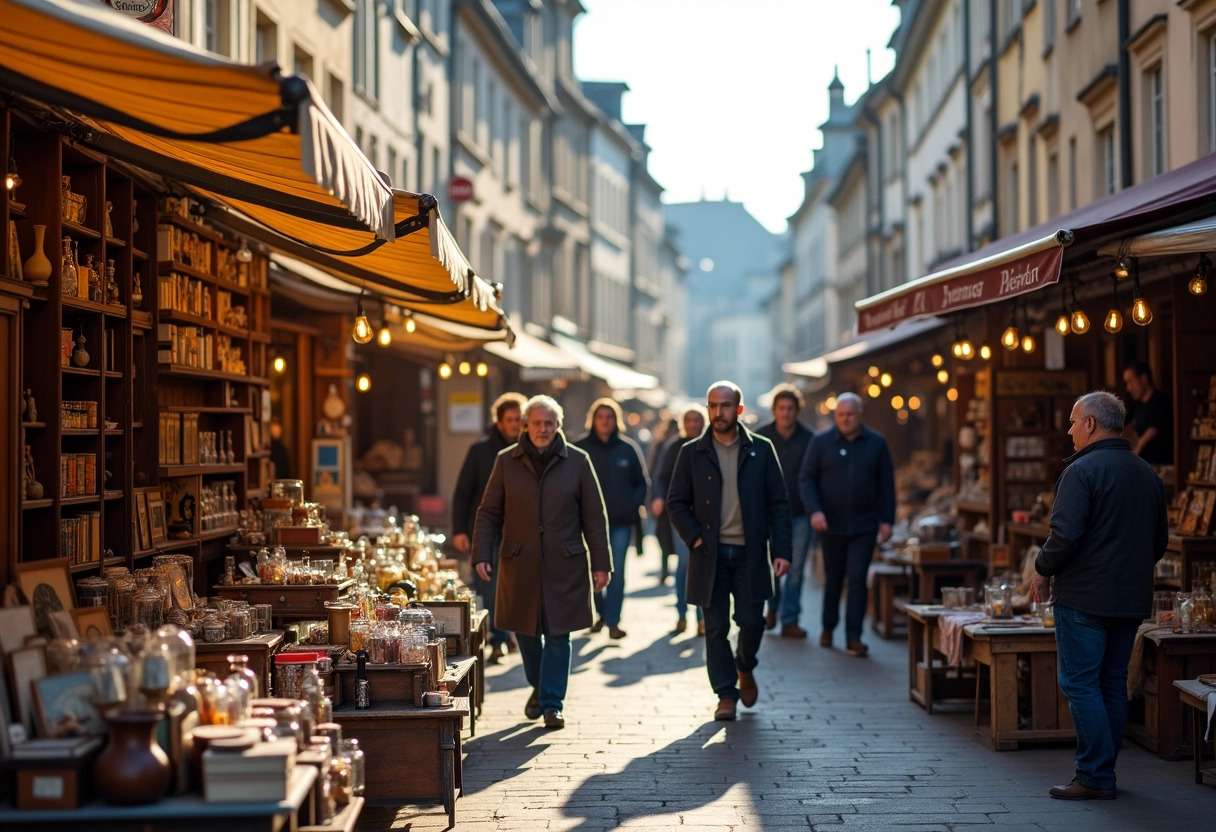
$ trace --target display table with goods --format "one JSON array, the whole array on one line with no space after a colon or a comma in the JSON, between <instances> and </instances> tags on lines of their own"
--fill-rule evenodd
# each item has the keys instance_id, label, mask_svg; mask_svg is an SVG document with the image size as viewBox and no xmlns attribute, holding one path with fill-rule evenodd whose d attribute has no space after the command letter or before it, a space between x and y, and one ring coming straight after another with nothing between
<instances>
[{"instance_id":1,"label":"display table with goods","mask_svg":"<svg viewBox=\"0 0 1216 832\"><path fill-rule=\"evenodd\" d=\"M940 599L939 589L944 585L979 587L987 575L988 565L985 561L962 559L956 556L962 551L955 547L934 544L930 545L923 544L918 546L910 546L903 552L894 552L884 555L888 563L906 567L911 573L911 590L913 603L928 604Z\"/></svg>"},{"instance_id":2,"label":"display table with goods","mask_svg":"<svg viewBox=\"0 0 1216 832\"><path fill-rule=\"evenodd\" d=\"M901 604L908 621L908 672L909 698L923 707L931 715L934 707L947 701L964 702L973 706L976 689L976 666L962 663L961 656L954 662L949 661L942 649L943 645L938 632L942 619L966 619L969 613L980 608L971 606L949 607L941 605Z\"/></svg>"},{"instance_id":3,"label":"display table with goods","mask_svg":"<svg viewBox=\"0 0 1216 832\"><path fill-rule=\"evenodd\" d=\"M904 607L907 604L910 584L909 567L887 563L875 563L870 566L868 578L872 589L869 596L871 604L871 627L880 638L891 639L907 635L908 625Z\"/></svg>"},{"instance_id":4,"label":"display table with goods","mask_svg":"<svg viewBox=\"0 0 1216 832\"><path fill-rule=\"evenodd\" d=\"M271 657L284 640L284 633L280 630L265 631L243 639L227 639L215 642L200 641L195 643L196 658L195 663L196 668L215 675L225 675L230 670L234 655L245 656L249 670L259 679L260 691L270 691L272 686L270 677Z\"/></svg>"},{"instance_id":5,"label":"display table with goods","mask_svg":"<svg viewBox=\"0 0 1216 832\"><path fill-rule=\"evenodd\" d=\"M1175 632L1174 610L1160 610L1158 620L1146 622L1138 631L1129 668L1129 710L1125 735L1166 760L1183 759L1191 754L1192 750L1185 724L1185 709L1173 690L1173 683L1216 672L1216 622L1212 621L1210 596L1200 594L1164 593L1175 597L1175 604L1187 618L1185 625L1178 628L1191 632ZM1199 598L1198 613L1192 619L1191 604Z\"/></svg>"},{"instance_id":6,"label":"display table with goods","mask_svg":"<svg viewBox=\"0 0 1216 832\"><path fill-rule=\"evenodd\" d=\"M1177 689L1181 704L1189 714L1191 729L1191 741L1195 783L1216 786L1216 768L1203 769L1202 765L1204 757L1205 732L1210 731L1211 715L1216 704L1216 674L1201 674L1198 678L1191 680L1174 680L1173 687ZM1216 739L1210 744L1216 757Z\"/></svg>"}]
</instances>

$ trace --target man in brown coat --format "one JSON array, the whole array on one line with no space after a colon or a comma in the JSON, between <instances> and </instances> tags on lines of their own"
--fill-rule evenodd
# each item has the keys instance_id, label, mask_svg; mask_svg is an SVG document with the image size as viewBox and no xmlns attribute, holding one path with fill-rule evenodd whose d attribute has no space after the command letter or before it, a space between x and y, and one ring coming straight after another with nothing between
<instances>
[{"instance_id":1,"label":"man in brown coat","mask_svg":"<svg viewBox=\"0 0 1216 832\"><path fill-rule=\"evenodd\" d=\"M567 444L561 431L564 414L560 405L548 396L535 396L524 405L524 430L518 443L499 453L485 490L474 527L472 561L481 579L488 581L493 572L492 549L501 538L494 626L516 633L527 679L533 688L524 713L533 721L543 714L546 728L564 728L563 706L571 665L570 633L592 626L592 595L607 586L612 568L604 503L591 461L584 451Z\"/></svg>"}]
</instances>

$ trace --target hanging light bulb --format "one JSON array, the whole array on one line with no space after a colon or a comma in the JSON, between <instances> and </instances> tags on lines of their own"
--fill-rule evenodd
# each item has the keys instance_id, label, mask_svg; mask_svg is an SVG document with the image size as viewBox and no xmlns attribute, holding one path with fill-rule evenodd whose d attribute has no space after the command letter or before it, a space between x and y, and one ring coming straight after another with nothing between
<instances>
[{"instance_id":1,"label":"hanging light bulb","mask_svg":"<svg viewBox=\"0 0 1216 832\"><path fill-rule=\"evenodd\" d=\"M1020 334L1017 328L1015 317L1016 311L1011 311L1011 313L1008 325L1001 337L1001 344L1008 350L1013 350L1017 349L1020 341Z\"/></svg>"},{"instance_id":2,"label":"hanging light bulb","mask_svg":"<svg viewBox=\"0 0 1216 832\"><path fill-rule=\"evenodd\" d=\"M975 355L975 349L971 342L964 336L963 340L960 343L960 357L964 360L971 360Z\"/></svg>"},{"instance_id":3,"label":"hanging light bulb","mask_svg":"<svg viewBox=\"0 0 1216 832\"><path fill-rule=\"evenodd\" d=\"M1026 305L1023 304L1022 308L1023 326L1024 333L1021 339L1020 344L1022 351L1027 354L1033 353L1037 346L1036 341L1032 334Z\"/></svg>"},{"instance_id":4,"label":"hanging light bulb","mask_svg":"<svg viewBox=\"0 0 1216 832\"><path fill-rule=\"evenodd\" d=\"M987 343L983 343L979 349L979 355L982 360L987 361L991 359L992 353L992 349Z\"/></svg>"},{"instance_id":5,"label":"hanging light bulb","mask_svg":"<svg viewBox=\"0 0 1216 832\"><path fill-rule=\"evenodd\" d=\"M918 410L921 404L919 397L915 396L910 396L907 401L907 408L914 411Z\"/></svg>"},{"instance_id":6,"label":"hanging light bulb","mask_svg":"<svg viewBox=\"0 0 1216 832\"><path fill-rule=\"evenodd\" d=\"M452 367L446 360L440 364L437 371L440 378L446 380L450 378L452 374Z\"/></svg>"},{"instance_id":7,"label":"hanging light bulb","mask_svg":"<svg viewBox=\"0 0 1216 832\"><path fill-rule=\"evenodd\" d=\"M944 359L942 355L938 353L934 353L931 358L931 363L934 368L941 367L944 362Z\"/></svg>"},{"instance_id":8,"label":"hanging light bulb","mask_svg":"<svg viewBox=\"0 0 1216 832\"><path fill-rule=\"evenodd\" d=\"M944 368L937 371L936 377L940 384L944 384L948 383L949 379L949 372Z\"/></svg>"},{"instance_id":9,"label":"hanging light bulb","mask_svg":"<svg viewBox=\"0 0 1216 832\"><path fill-rule=\"evenodd\" d=\"M1207 280L1210 274L1211 268L1211 264L1205 252L1201 256L1193 276L1188 283L1188 291L1192 294L1198 296L1205 294L1207 290Z\"/></svg>"},{"instance_id":10,"label":"hanging light bulb","mask_svg":"<svg viewBox=\"0 0 1216 832\"><path fill-rule=\"evenodd\" d=\"M1130 276L1130 266L1126 255L1120 254L1112 271L1115 277L1120 280L1125 279Z\"/></svg>"},{"instance_id":11,"label":"hanging light bulb","mask_svg":"<svg viewBox=\"0 0 1216 832\"><path fill-rule=\"evenodd\" d=\"M22 179L18 173L16 164L11 135L9 143L10 147L10 155L8 161L8 166L5 179L5 186L7 191L11 193L22 184Z\"/></svg>"},{"instance_id":12,"label":"hanging light bulb","mask_svg":"<svg viewBox=\"0 0 1216 832\"><path fill-rule=\"evenodd\" d=\"M870 383L867 388L867 394L872 398L877 398L881 393L882 388L876 383Z\"/></svg>"},{"instance_id":13,"label":"hanging light bulb","mask_svg":"<svg viewBox=\"0 0 1216 832\"><path fill-rule=\"evenodd\" d=\"M242 239L242 243L241 246L235 255L237 260L242 263L248 263L252 261L254 255L246 240Z\"/></svg>"},{"instance_id":14,"label":"hanging light bulb","mask_svg":"<svg viewBox=\"0 0 1216 832\"><path fill-rule=\"evenodd\" d=\"M409 310L404 310L404 321L403 328L407 334L413 334L416 330L416 324Z\"/></svg>"},{"instance_id":15,"label":"hanging light bulb","mask_svg":"<svg viewBox=\"0 0 1216 832\"><path fill-rule=\"evenodd\" d=\"M901 410L905 404L903 397L899 395L896 395L891 398L891 405L893 409L897 410Z\"/></svg>"},{"instance_id":16,"label":"hanging light bulb","mask_svg":"<svg viewBox=\"0 0 1216 832\"><path fill-rule=\"evenodd\" d=\"M958 400L959 394L958 389L951 387L946 392L946 396L949 402L954 402Z\"/></svg>"},{"instance_id":17,"label":"hanging light bulb","mask_svg":"<svg viewBox=\"0 0 1216 832\"><path fill-rule=\"evenodd\" d=\"M1061 336L1067 336L1071 331L1071 325L1064 285L1060 283L1062 304L1060 313L1056 320L1054 327L1055 331Z\"/></svg>"},{"instance_id":18,"label":"hanging light bulb","mask_svg":"<svg viewBox=\"0 0 1216 832\"><path fill-rule=\"evenodd\" d=\"M1131 313L1133 322L1141 326L1146 326L1153 321L1153 315L1148 302L1142 295L1141 288L1137 285L1133 291L1133 303Z\"/></svg>"},{"instance_id":19,"label":"hanging light bulb","mask_svg":"<svg viewBox=\"0 0 1216 832\"><path fill-rule=\"evenodd\" d=\"M359 392L364 393L368 392L371 388L371 376L366 372L361 372L356 379L356 388Z\"/></svg>"},{"instance_id":20,"label":"hanging light bulb","mask_svg":"<svg viewBox=\"0 0 1216 832\"><path fill-rule=\"evenodd\" d=\"M465 360L460 362L458 366L458 370L461 375L467 375L471 372L472 368L469 361Z\"/></svg>"},{"instance_id":21,"label":"hanging light bulb","mask_svg":"<svg viewBox=\"0 0 1216 832\"><path fill-rule=\"evenodd\" d=\"M888 372L883 372L880 377L880 383L882 387L890 387L893 382L893 376Z\"/></svg>"},{"instance_id":22,"label":"hanging light bulb","mask_svg":"<svg viewBox=\"0 0 1216 832\"><path fill-rule=\"evenodd\" d=\"M880 369L876 366L870 366L868 369L868 375L872 378L878 378L880 374Z\"/></svg>"},{"instance_id":23,"label":"hanging light bulb","mask_svg":"<svg viewBox=\"0 0 1216 832\"><path fill-rule=\"evenodd\" d=\"M951 351L955 358L961 358L961 342L956 340L951 346Z\"/></svg>"},{"instance_id":24,"label":"hanging light bulb","mask_svg":"<svg viewBox=\"0 0 1216 832\"><path fill-rule=\"evenodd\" d=\"M286 358L280 353L276 353L272 360L272 369L276 375L282 375L286 372L287 366Z\"/></svg>"},{"instance_id":25,"label":"hanging light bulb","mask_svg":"<svg viewBox=\"0 0 1216 832\"><path fill-rule=\"evenodd\" d=\"M488 365L484 362L477 362L475 369L476 375L485 378L488 374Z\"/></svg>"},{"instance_id":26,"label":"hanging light bulb","mask_svg":"<svg viewBox=\"0 0 1216 832\"><path fill-rule=\"evenodd\" d=\"M1089 331L1091 324L1090 320L1081 306L1076 296L1075 283L1071 286L1072 298L1072 309L1070 315L1070 323L1072 334L1084 334Z\"/></svg>"},{"instance_id":27,"label":"hanging light bulb","mask_svg":"<svg viewBox=\"0 0 1216 832\"><path fill-rule=\"evenodd\" d=\"M1113 334L1119 332L1122 328L1123 322L1121 313L1119 309L1116 278L1112 278L1112 285L1113 291L1112 304L1105 317L1104 322L1104 327L1106 331Z\"/></svg>"},{"instance_id":28,"label":"hanging light bulb","mask_svg":"<svg viewBox=\"0 0 1216 832\"><path fill-rule=\"evenodd\" d=\"M361 299L357 306L357 313L352 331L352 337L355 342L361 344L367 344L372 340L373 334L373 329L365 313Z\"/></svg>"},{"instance_id":29,"label":"hanging light bulb","mask_svg":"<svg viewBox=\"0 0 1216 832\"><path fill-rule=\"evenodd\" d=\"M376 339L378 344L382 347L387 347L391 345L392 341L392 334L387 324L382 324L377 333Z\"/></svg>"}]
</instances>

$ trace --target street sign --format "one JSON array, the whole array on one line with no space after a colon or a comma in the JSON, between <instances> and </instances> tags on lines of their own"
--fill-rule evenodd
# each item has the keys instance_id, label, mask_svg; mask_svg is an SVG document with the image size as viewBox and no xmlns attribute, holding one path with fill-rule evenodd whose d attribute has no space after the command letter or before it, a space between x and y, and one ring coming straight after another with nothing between
<instances>
[{"instance_id":1,"label":"street sign","mask_svg":"<svg viewBox=\"0 0 1216 832\"><path fill-rule=\"evenodd\" d=\"M448 195L450 202L462 202L472 200L474 193L473 184L469 179L462 177L454 177L449 184Z\"/></svg>"}]
</instances>

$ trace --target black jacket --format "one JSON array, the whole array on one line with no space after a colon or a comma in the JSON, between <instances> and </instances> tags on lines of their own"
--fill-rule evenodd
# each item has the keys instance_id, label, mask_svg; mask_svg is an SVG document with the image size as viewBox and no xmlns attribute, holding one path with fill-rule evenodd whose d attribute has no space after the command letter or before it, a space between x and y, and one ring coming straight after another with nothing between
<instances>
[{"instance_id":1,"label":"black jacket","mask_svg":"<svg viewBox=\"0 0 1216 832\"><path fill-rule=\"evenodd\" d=\"M472 535L477 508L481 501L498 453L513 444L502 435L495 425L490 425L486 435L472 443L465 457L452 498L452 534Z\"/></svg>"},{"instance_id":2,"label":"black jacket","mask_svg":"<svg viewBox=\"0 0 1216 832\"><path fill-rule=\"evenodd\" d=\"M810 442L799 473L798 482L805 509L808 515L823 511L828 523L827 534L852 536L876 532L881 523L894 524L896 506L893 465L885 437L863 425L860 433L851 440L846 439L837 427L833 427L815 435Z\"/></svg>"},{"instance_id":3,"label":"black jacket","mask_svg":"<svg viewBox=\"0 0 1216 832\"><path fill-rule=\"evenodd\" d=\"M792 516L796 517L807 514L801 495L798 479L802 463L814 432L800 422L796 422L794 434L788 439L781 437L774 420L757 428L755 433L769 439L773 444L780 462L790 502Z\"/></svg>"},{"instance_id":4,"label":"black jacket","mask_svg":"<svg viewBox=\"0 0 1216 832\"><path fill-rule=\"evenodd\" d=\"M706 430L700 438L688 441L679 448L666 505L674 529L690 548L687 584L687 600L694 605L709 606L716 572L721 516L721 477L736 475L746 543L749 596L753 602L773 597L771 559L792 560L792 528L789 501L776 452L768 440L752 433L740 424L739 466L737 472L721 472L711 430ZM700 547L692 547L699 538L703 541Z\"/></svg>"},{"instance_id":5,"label":"black jacket","mask_svg":"<svg viewBox=\"0 0 1216 832\"><path fill-rule=\"evenodd\" d=\"M618 433L612 435L607 442L601 442L593 431L573 444L587 453L591 460L600 485L610 526L631 525L639 521L639 509L645 501L649 486L641 449L635 441Z\"/></svg>"},{"instance_id":6,"label":"black jacket","mask_svg":"<svg viewBox=\"0 0 1216 832\"><path fill-rule=\"evenodd\" d=\"M1060 605L1091 615L1143 619L1151 615L1154 565L1164 554L1169 536L1163 481L1147 463L1133 454L1127 439L1113 438L1096 441L1071 457L1057 482L1050 520L1050 533L1035 561L1038 574L1055 579L1055 597Z\"/></svg>"},{"instance_id":7,"label":"black jacket","mask_svg":"<svg viewBox=\"0 0 1216 832\"><path fill-rule=\"evenodd\" d=\"M664 441L656 454L655 466L651 473L651 499L661 499L666 500L668 490L680 447L686 440L678 434ZM667 516L665 510L663 516Z\"/></svg>"}]
</instances>

